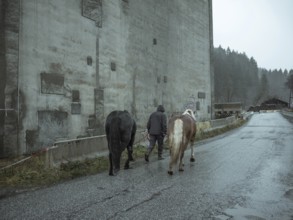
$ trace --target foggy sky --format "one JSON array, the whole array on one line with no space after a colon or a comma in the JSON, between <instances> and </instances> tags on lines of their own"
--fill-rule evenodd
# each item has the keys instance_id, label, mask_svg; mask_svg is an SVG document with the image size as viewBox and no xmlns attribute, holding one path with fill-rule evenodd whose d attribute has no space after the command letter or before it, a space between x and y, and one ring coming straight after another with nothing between
<instances>
[{"instance_id":1,"label":"foggy sky","mask_svg":"<svg viewBox=\"0 0 293 220\"><path fill-rule=\"evenodd\" d=\"M245 53L249 58L252 57L256 60L258 67L269 69L287 69L288 71L293 68L293 0L213 0L213 23L214 45L216 47L220 46L225 49L229 48L240 53Z\"/></svg>"}]
</instances>

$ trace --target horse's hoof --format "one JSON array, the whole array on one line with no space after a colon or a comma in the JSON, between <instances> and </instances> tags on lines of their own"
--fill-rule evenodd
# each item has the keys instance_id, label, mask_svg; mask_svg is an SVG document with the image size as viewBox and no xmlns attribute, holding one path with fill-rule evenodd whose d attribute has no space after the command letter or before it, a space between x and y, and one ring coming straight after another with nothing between
<instances>
[{"instance_id":1,"label":"horse's hoof","mask_svg":"<svg viewBox=\"0 0 293 220\"><path fill-rule=\"evenodd\" d=\"M114 176L114 174L113 173L109 173L109 176Z\"/></svg>"},{"instance_id":2,"label":"horse's hoof","mask_svg":"<svg viewBox=\"0 0 293 220\"><path fill-rule=\"evenodd\" d=\"M124 168L125 170L130 169L131 169L133 168L129 166L125 166Z\"/></svg>"},{"instance_id":3,"label":"horse's hoof","mask_svg":"<svg viewBox=\"0 0 293 220\"><path fill-rule=\"evenodd\" d=\"M115 176L119 173L120 169L114 169L114 173L113 171L114 176Z\"/></svg>"},{"instance_id":4,"label":"horse's hoof","mask_svg":"<svg viewBox=\"0 0 293 220\"><path fill-rule=\"evenodd\" d=\"M180 173L181 172L185 170L182 168L179 169Z\"/></svg>"},{"instance_id":5,"label":"horse's hoof","mask_svg":"<svg viewBox=\"0 0 293 220\"><path fill-rule=\"evenodd\" d=\"M169 176L170 175L173 175L173 171L168 171Z\"/></svg>"},{"instance_id":6,"label":"horse's hoof","mask_svg":"<svg viewBox=\"0 0 293 220\"><path fill-rule=\"evenodd\" d=\"M194 158L190 158L190 162L195 162L195 159Z\"/></svg>"}]
</instances>

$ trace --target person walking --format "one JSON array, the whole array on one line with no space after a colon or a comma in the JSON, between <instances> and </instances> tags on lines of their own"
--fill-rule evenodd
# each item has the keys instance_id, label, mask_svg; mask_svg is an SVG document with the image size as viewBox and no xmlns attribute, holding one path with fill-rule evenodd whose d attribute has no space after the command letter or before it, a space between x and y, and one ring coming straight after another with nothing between
<instances>
[{"instance_id":1,"label":"person walking","mask_svg":"<svg viewBox=\"0 0 293 220\"><path fill-rule=\"evenodd\" d=\"M157 107L157 111L153 112L150 116L147 123L147 129L149 141L149 145L145 154L145 161L149 163L149 157L156 143L158 144L158 159L160 160L164 159L162 156L163 148L163 144L164 138L167 132L167 118L165 114L164 115L165 110L162 104Z\"/></svg>"}]
</instances>

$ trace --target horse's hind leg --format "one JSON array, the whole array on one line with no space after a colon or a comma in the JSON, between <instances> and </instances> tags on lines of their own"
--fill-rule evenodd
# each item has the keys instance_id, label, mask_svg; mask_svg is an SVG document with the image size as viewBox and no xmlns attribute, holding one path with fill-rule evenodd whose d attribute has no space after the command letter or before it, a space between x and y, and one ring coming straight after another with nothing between
<instances>
[{"instance_id":1,"label":"horse's hind leg","mask_svg":"<svg viewBox=\"0 0 293 220\"><path fill-rule=\"evenodd\" d=\"M131 145L130 145L126 147L128 148L127 149L128 157L129 161L134 161L132 154L133 153L133 149Z\"/></svg>"},{"instance_id":2,"label":"horse's hind leg","mask_svg":"<svg viewBox=\"0 0 293 220\"><path fill-rule=\"evenodd\" d=\"M181 152L179 164L179 171L184 171L183 167L184 165L182 161L184 156L184 152L185 151Z\"/></svg>"},{"instance_id":3,"label":"horse's hind leg","mask_svg":"<svg viewBox=\"0 0 293 220\"><path fill-rule=\"evenodd\" d=\"M190 163L191 162L195 162L194 153L194 148L193 143L190 143L191 153Z\"/></svg>"},{"instance_id":4,"label":"horse's hind leg","mask_svg":"<svg viewBox=\"0 0 293 220\"><path fill-rule=\"evenodd\" d=\"M113 169L114 175L115 175L119 172L120 168L120 164L121 152L114 152L114 154L112 153Z\"/></svg>"},{"instance_id":5,"label":"horse's hind leg","mask_svg":"<svg viewBox=\"0 0 293 220\"><path fill-rule=\"evenodd\" d=\"M135 133L133 133L132 132L130 141L127 147L128 157L128 158L130 161L134 161L132 153L133 153L133 146L135 137Z\"/></svg>"},{"instance_id":6,"label":"horse's hind leg","mask_svg":"<svg viewBox=\"0 0 293 220\"><path fill-rule=\"evenodd\" d=\"M113 173L113 166L112 155L113 154L109 153L109 158L110 166L109 171L109 175L111 176L115 175Z\"/></svg>"},{"instance_id":7,"label":"horse's hind leg","mask_svg":"<svg viewBox=\"0 0 293 220\"><path fill-rule=\"evenodd\" d=\"M128 147L127 145L127 149L128 157L125 163L124 168L125 169L129 169L130 167L129 168L129 163L130 161L134 161L132 154L133 153L132 146L133 145L129 145Z\"/></svg>"},{"instance_id":8,"label":"horse's hind leg","mask_svg":"<svg viewBox=\"0 0 293 220\"><path fill-rule=\"evenodd\" d=\"M130 161L134 161L133 156L132 157L133 149L134 137L132 134L131 139L127 147L128 158L125 163L124 168L125 169L129 169L129 163Z\"/></svg>"},{"instance_id":9,"label":"horse's hind leg","mask_svg":"<svg viewBox=\"0 0 293 220\"><path fill-rule=\"evenodd\" d=\"M128 158L125 163L124 168L125 169L129 169L130 168L129 165L129 160L130 162L129 158Z\"/></svg>"},{"instance_id":10,"label":"horse's hind leg","mask_svg":"<svg viewBox=\"0 0 293 220\"><path fill-rule=\"evenodd\" d=\"M125 169L129 169L130 167L129 168L129 163L130 161L134 161L132 154L133 153L132 146L133 145L129 145L127 148L128 157L125 163L124 168Z\"/></svg>"},{"instance_id":11,"label":"horse's hind leg","mask_svg":"<svg viewBox=\"0 0 293 220\"><path fill-rule=\"evenodd\" d=\"M173 175L172 167L173 165L173 159L171 155L170 159L169 166L168 174L171 175Z\"/></svg>"}]
</instances>

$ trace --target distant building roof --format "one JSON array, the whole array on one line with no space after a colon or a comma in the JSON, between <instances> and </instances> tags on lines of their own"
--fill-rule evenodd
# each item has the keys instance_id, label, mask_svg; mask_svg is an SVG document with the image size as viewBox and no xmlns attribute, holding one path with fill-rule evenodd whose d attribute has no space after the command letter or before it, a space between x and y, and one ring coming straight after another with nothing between
<instances>
[{"instance_id":1,"label":"distant building roof","mask_svg":"<svg viewBox=\"0 0 293 220\"><path fill-rule=\"evenodd\" d=\"M275 105L284 106L288 106L288 102L281 100L277 98L273 98L269 99L263 102L261 105Z\"/></svg>"},{"instance_id":2,"label":"distant building roof","mask_svg":"<svg viewBox=\"0 0 293 220\"><path fill-rule=\"evenodd\" d=\"M219 109L234 108L240 108L242 107L242 103L240 102L229 102L225 103L215 103L214 105L215 109Z\"/></svg>"}]
</instances>

